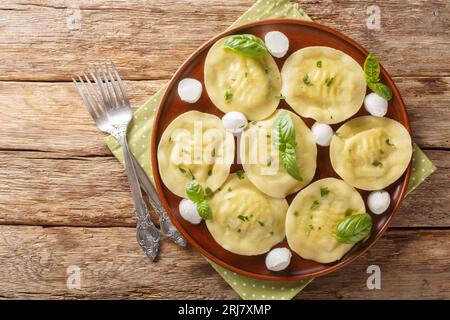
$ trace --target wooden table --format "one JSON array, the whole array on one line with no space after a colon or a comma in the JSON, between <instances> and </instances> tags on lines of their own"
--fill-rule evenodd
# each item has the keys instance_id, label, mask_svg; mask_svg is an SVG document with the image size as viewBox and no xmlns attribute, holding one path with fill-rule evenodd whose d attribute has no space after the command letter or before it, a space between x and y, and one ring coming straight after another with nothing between
<instances>
[{"instance_id":1,"label":"wooden table","mask_svg":"<svg viewBox=\"0 0 450 320\"><path fill-rule=\"evenodd\" d=\"M122 74L133 105L137 107L167 81L186 57L207 39L222 31L252 4L254 0L124 1L3 0L0 7L0 298L94 298L181 299L237 299L237 295L194 249L183 250L163 240L159 262L151 265L136 243L132 202L124 171L105 145L104 136L96 129L70 79L72 74L82 69L87 63L113 59ZM366 1L323 1L307 0L300 3L313 19L345 33L376 53L395 80L405 100L414 132L414 138L439 169L405 201L391 228L370 252L345 269L314 281L298 298L305 299L337 299L450 298L450 115L449 111L450 85L450 6L448 0L414 0L376 1L381 9L381 31L369 30L366 26ZM366 288L367 266L380 265L382 278L382 290L370 290ZM68 268L73 264L81 269L81 289L67 289Z\"/></svg>"}]
</instances>

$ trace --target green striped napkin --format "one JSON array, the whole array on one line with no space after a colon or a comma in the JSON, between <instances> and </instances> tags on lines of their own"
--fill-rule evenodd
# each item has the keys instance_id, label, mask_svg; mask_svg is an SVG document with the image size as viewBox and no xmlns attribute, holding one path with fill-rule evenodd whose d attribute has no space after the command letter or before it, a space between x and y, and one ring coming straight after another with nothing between
<instances>
[{"instance_id":1,"label":"green striped napkin","mask_svg":"<svg viewBox=\"0 0 450 320\"><path fill-rule=\"evenodd\" d=\"M207 259L212 266L220 275L239 295L243 299L256 299L260 300L269 299L286 300L291 299L313 280L290 282L281 282L263 281L257 280L240 275L230 271ZM150 144L149 144L155 111L158 106L166 87L164 85L157 93L152 96L134 113L134 117L129 129L128 138L130 149L149 176L153 179L149 154L150 154ZM296 18L306 20L311 20L297 3L292 3L287 0L259 0L246 12L229 27L229 28L252 21L273 18ZM427 177L437 169L418 146L414 144L413 159L413 171L408 188L408 192L412 191ZM106 142L113 154L117 157L119 161L123 162L122 152L119 145L113 137L107 137Z\"/></svg>"}]
</instances>

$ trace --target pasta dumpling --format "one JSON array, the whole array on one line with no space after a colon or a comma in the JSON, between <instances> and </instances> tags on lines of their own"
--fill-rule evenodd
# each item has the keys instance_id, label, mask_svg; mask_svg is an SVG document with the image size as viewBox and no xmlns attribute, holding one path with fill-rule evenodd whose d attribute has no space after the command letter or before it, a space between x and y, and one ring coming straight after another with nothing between
<instances>
[{"instance_id":1,"label":"pasta dumpling","mask_svg":"<svg viewBox=\"0 0 450 320\"><path fill-rule=\"evenodd\" d=\"M242 134L240 142L240 154L243 167L250 181L260 190L270 196L280 198L284 197L299 190L308 184L314 176L316 168L317 148L310 130L304 123L300 117L289 111L280 109L268 118L264 120L252 123L249 126ZM301 181L297 180L290 176L280 161L280 155L274 140L273 123L282 111L287 112L292 120L294 126L296 138L296 154L299 166L299 170L302 177Z\"/></svg>"},{"instance_id":2,"label":"pasta dumpling","mask_svg":"<svg viewBox=\"0 0 450 320\"><path fill-rule=\"evenodd\" d=\"M257 189L245 176L241 175L231 174L222 187L216 192L212 198L208 201L211 207L213 214L212 219L206 220L207 227L216 242L225 249L236 254L251 256L266 253L275 245L280 242L285 238L285 218L288 207L288 202L284 199L271 198Z\"/></svg>"},{"instance_id":3,"label":"pasta dumpling","mask_svg":"<svg viewBox=\"0 0 450 320\"><path fill-rule=\"evenodd\" d=\"M288 57L283 66L281 73L283 86L282 93L286 98L286 102L299 114L304 117L312 118L321 123L332 124L346 120L357 112L363 103L366 91L366 84L362 67L352 58L343 52L329 47L313 46L298 50Z\"/></svg>"},{"instance_id":4,"label":"pasta dumpling","mask_svg":"<svg viewBox=\"0 0 450 320\"><path fill-rule=\"evenodd\" d=\"M235 145L233 135L224 129L220 119L213 115L196 111L191 111L182 114L173 120L165 130L159 142L157 153L159 171L164 184L172 192L180 197L187 198L185 188L187 182L196 179L204 188L209 187L213 192L228 178L230 167L234 160Z\"/></svg>"},{"instance_id":5,"label":"pasta dumpling","mask_svg":"<svg viewBox=\"0 0 450 320\"><path fill-rule=\"evenodd\" d=\"M360 194L352 187L342 180L334 178L327 178L317 181L300 191L294 199L289 207L286 219L286 235L288 243L291 249L305 259L309 259L321 263L330 263L340 259L351 249L354 244L346 244L338 242L335 236L336 228L340 221L347 216L365 212L365 207L364 202Z\"/></svg>"},{"instance_id":6,"label":"pasta dumpling","mask_svg":"<svg viewBox=\"0 0 450 320\"><path fill-rule=\"evenodd\" d=\"M241 54L224 47L225 37L214 44L209 51L205 61L204 76L205 86L208 94L215 106L223 112L238 111L243 113L249 120L260 120L272 114L279 104L279 97L281 90L281 79L279 69L271 55L267 52L259 58L249 57Z\"/></svg>"},{"instance_id":7,"label":"pasta dumpling","mask_svg":"<svg viewBox=\"0 0 450 320\"><path fill-rule=\"evenodd\" d=\"M340 127L332 139L330 147L330 155L332 166L342 179L354 187L365 190L378 190L383 189L397 180L405 171L409 165L412 154L412 142L409 133L403 125L396 121L385 117L363 116L351 120Z\"/></svg>"}]
</instances>

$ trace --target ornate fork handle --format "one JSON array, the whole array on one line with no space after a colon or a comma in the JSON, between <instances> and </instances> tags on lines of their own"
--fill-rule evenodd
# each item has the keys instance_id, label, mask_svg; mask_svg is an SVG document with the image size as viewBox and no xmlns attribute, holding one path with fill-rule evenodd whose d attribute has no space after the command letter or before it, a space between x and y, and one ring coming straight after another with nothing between
<instances>
[{"instance_id":1,"label":"ornate fork handle","mask_svg":"<svg viewBox=\"0 0 450 320\"><path fill-rule=\"evenodd\" d=\"M150 213L143 199L136 173L131 157L126 138L126 126L114 127L114 129L111 133L118 141L122 147L129 183L131 188L137 222L137 228L136 233L137 241L151 261L154 261L158 253L159 249L160 236L158 230L151 220L150 217Z\"/></svg>"}]
</instances>

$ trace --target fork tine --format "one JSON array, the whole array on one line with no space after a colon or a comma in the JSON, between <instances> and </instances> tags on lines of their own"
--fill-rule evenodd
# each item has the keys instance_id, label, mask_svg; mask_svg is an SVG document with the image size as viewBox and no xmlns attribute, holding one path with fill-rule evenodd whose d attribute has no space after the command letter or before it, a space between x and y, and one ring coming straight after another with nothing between
<instances>
[{"instance_id":1,"label":"fork tine","mask_svg":"<svg viewBox=\"0 0 450 320\"><path fill-rule=\"evenodd\" d=\"M111 70L108 66L106 62L105 65L108 75L111 85L114 91L114 96L116 104L116 106L123 105L121 98L120 100L120 95L117 89L116 81L115 80L111 72Z\"/></svg>"},{"instance_id":2,"label":"fork tine","mask_svg":"<svg viewBox=\"0 0 450 320\"><path fill-rule=\"evenodd\" d=\"M103 82L101 77L96 66L94 65L93 64L94 74L91 70L90 73L97 85L103 98L104 103L103 105L107 111L112 108L112 106L106 94L105 88L103 86Z\"/></svg>"},{"instance_id":3,"label":"fork tine","mask_svg":"<svg viewBox=\"0 0 450 320\"><path fill-rule=\"evenodd\" d=\"M121 79L113 62L111 61L110 61L112 68L112 70L115 76L122 94L122 97L124 102L127 107L130 107L130 105L125 89Z\"/></svg>"},{"instance_id":4,"label":"fork tine","mask_svg":"<svg viewBox=\"0 0 450 320\"><path fill-rule=\"evenodd\" d=\"M105 85L107 93L108 94L111 107L116 108L119 106L116 99L112 89L113 83L112 84L108 76L108 67L106 63L105 62L104 67L103 67L100 69Z\"/></svg>"},{"instance_id":5,"label":"fork tine","mask_svg":"<svg viewBox=\"0 0 450 320\"><path fill-rule=\"evenodd\" d=\"M87 88L87 91L91 93L92 98L95 102L95 104L97 107L97 113L101 114L101 113L105 112L106 108L104 104L103 99L99 96L98 91L94 86L91 81L88 75L84 72L83 71L82 75L85 79L85 81L89 86L89 88ZM89 89L90 87L90 91Z\"/></svg>"},{"instance_id":6,"label":"fork tine","mask_svg":"<svg viewBox=\"0 0 450 320\"><path fill-rule=\"evenodd\" d=\"M95 122L98 118L98 116L94 110L91 104L91 103L83 91L83 90L76 80L73 77L72 79L76 87L82 97L83 100L91 116L94 120ZM81 83L83 83L80 76L78 74L78 78L79 78Z\"/></svg>"}]
</instances>

